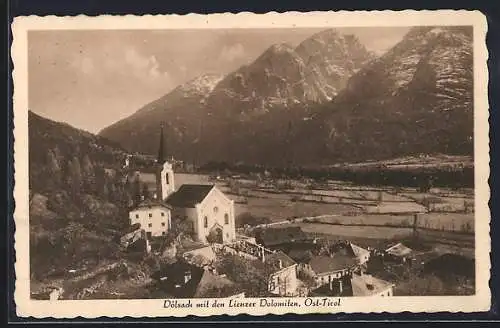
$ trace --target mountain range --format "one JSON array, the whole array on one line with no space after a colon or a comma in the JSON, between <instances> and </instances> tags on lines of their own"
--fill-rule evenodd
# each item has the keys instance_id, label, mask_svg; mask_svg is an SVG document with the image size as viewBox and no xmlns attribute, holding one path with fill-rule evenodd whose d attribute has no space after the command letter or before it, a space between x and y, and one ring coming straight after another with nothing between
<instances>
[{"instance_id":1,"label":"mountain range","mask_svg":"<svg viewBox=\"0 0 500 328\"><path fill-rule=\"evenodd\" d=\"M102 130L99 135L118 143L128 150L154 154L157 150L160 124L164 124L169 153L177 158L200 163L208 161L242 162L260 164L328 164L347 161L375 160L421 153L426 154L441 153L455 155L471 155L473 151L473 114L472 29L468 27L417 27L411 29L403 39L390 50L378 58L364 47L355 36L341 34L334 30L326 30L310 37L296 47L286 44L277 44L270 47L253 62L225 76L205 75L190 81L140 109L132 115Z\"/></svg>"}]
</instances>

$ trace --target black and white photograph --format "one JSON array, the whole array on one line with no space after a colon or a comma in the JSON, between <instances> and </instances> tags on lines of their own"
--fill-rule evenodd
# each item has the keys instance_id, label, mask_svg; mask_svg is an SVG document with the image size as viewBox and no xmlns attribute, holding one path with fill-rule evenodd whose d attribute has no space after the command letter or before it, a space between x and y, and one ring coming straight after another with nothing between
<instances>
[{"instance_id":1,"label":"black and white photograph","mask_svg":"<svg viewBox=\"0 0 500 328\"><path fill-rule=\"evenodd\" d=\"M22 239L26 247L23 267L30 302L47 301L47 308L70 301L88 301L85 306L97 309L96 300L155 300L158 309L196 314L205 308L235 313L272 312L274 308L298 308L290 312L345 311L342 304L356 300L358 310L369 311L371 305L409 297L477 297L486 286L480 277L489 277L489 248L478 265L478 231L488 238L488 173L477 167L479 160L488 162L488 136L478 141L478 124L487 124L487 108L478 108L478 95L486 97L485 81L478 81L477 69L485 70L483 50L474 45L481 16L452 23L412 24L416 19L405 20L403 11L396 24L365 25L359 12L359 26L335 24L333 12L331 25L248 26L164 28L140 26L99 28L60 23L57 28L24 29L24 57L21 89L13 94L24 98L14 115L21 111L26 127L14 133L25 134L16 153L26 164L17 174L28 174L15 197L26 197L26 207L16 218L16 226L23 225ZM481 239L481 247L489 247L489 239ZM72 302L72 311L78 315L77 303Z\"/></svg>"}]
</instances>

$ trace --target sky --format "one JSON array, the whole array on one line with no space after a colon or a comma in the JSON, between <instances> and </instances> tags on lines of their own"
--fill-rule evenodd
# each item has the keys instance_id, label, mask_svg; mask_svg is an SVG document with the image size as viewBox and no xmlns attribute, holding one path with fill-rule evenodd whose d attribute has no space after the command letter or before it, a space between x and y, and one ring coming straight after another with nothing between
<instances>
[{"instance_id":1,"label":"sky","mask_svg":"<svg viewBox=\"0 0 500 328\"><path fill-rule=\"evenodd\" d=\"M285 42L295 46L312 35L328 28L310 28L274 29L210 29L188 30L80 30L30 31L28 35L28 99L30 110L50 119L68 123L75 127L95 133L115 122L130 115L148 103L166 94L177 86L201 75L209 73L226 74L253 61L272 44ZM359 28L336 28L340 33L356 35L368 50L381 54L400 41L410 28L403 27L363 27Z\"/></svg>"}]
</instances>

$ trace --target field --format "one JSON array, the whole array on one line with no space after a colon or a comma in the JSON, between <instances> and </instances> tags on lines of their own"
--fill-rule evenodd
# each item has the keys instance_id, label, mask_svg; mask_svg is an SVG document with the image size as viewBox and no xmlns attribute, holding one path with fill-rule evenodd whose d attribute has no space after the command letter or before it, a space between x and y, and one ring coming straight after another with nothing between
<instances>
[{"instance_id":1,"label":"field","mask_svg":"<svg viewBox=\"0 0 500 328\"><path fill-rule=\"evenodd\" d=\"M414 231L410 228L376 227L370 226L351 226L333 225L309 223L310 224L296 224L301 227L304 232L314 234L326 234L340 236L346 239L353 237L362 236L369 239L385 239L404 238L410 235Z\"/></svg>"},{"instance_id":2,"label":"field","mask_svg":"<svg viewBox=\"0 0 500 328\"><path fill-rule=\"evenodd\" d=\"M277 222L286 220L290 218L309 216L315 216L333 213L344 213L356 211L360 213L360 210L353 206L340 204L327 204L307 202L293 202L289 200L270 198L261 198L247 197L247 204L235 204L235 208L236 216L245 213L249 213L257 217L264 217L269 218L271 222Z\"/></svg>"},{"instance_id":3,"label":"field","mask_svg":"<svg viewBox=\"0 0 500 328\"><path fill-rule=\"evenodd\" d=\"M289 220L296 219L293 224L301 226L304 231L312 233L321 233L344 237L376 238L389 239L410 234L415 222L415 213L417 213L416 228L423 231L450 232L452 237L464 234L474 235L474 194L472 189L463 189L457 190L442 188L433 188L424 193L414 188L405 188L364 186L341 181L329 181L321 184L303 180L257 180L249 178L237 177L212 181L230 198L235 200L236 217L243 214L249 214L255 217L266 218L272 223L284 222L290 224ZM205 183L209 182L208 176L194 175L191 177L183 177L182 181ZM301 218L309 218L322 215L321 218L301 222Z\"/></svg>"}]
</instances>

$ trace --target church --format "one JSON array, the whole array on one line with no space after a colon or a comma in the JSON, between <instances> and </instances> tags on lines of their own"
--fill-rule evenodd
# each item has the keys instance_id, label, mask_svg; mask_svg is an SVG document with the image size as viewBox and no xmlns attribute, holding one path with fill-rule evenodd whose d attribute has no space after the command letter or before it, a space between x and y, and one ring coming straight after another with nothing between
<instances>
[{"instance_id":1,"label":"church","mask_svg":"<svg viewBox=\"0 0 500 328\"><path fill-rule=\"evenodd\" d=\"M236 239L234 201L229 198L213 184L182 184L177 187L172 163L164 158L163 127L160 136L160 142L155 171L156 188L153 201L146 200L130 211L129 216L131 224L140 223L142 229L144 229L149 237L165 235L172 226L174 219L186 220L191 228L195 240L205 243L230 243Z\"/></svg>"}]
</instances>

